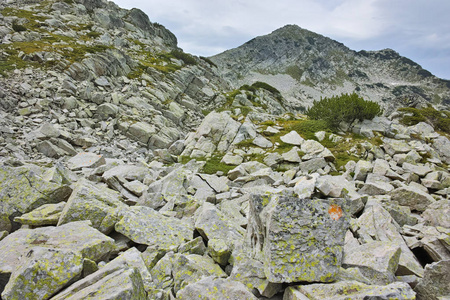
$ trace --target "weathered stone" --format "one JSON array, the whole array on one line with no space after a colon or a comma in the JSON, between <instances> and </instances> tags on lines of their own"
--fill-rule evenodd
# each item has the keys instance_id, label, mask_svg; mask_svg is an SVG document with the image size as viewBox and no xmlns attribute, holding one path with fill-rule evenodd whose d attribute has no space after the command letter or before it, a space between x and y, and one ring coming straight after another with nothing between
<instances>
[{"instance_id":1,"label":"weathered stone","mask_svg":"<svg viewBox=\"0 0 450 300\"><path fill-rule=\"evenodd\" d=\"M404 226L404 234L406 235L405 239L411 249L422 248L422 250L426 251L429 257L433 261L450 260L450 229L439 227L425 226L422 222L413 226Z\"/></svg>"},{"instance_id":2,"label":"weathered stone","mask_svg":"<svg viewBox=\"0 0 450 300\"><path fill-rule=\"evenodd\" d=\"M432 226L441 226L446 228L450 228L450 200L441 200L434 203L430 204L424 212L423 211L422 217Z\"/></svg>"},{"instance_id":3,"label":"weathered stone","mask_svg":"<svg viewBox=\"0 0 450 300\"><path fill-rule=\"evenodd\" d=\"M409 206L412 210L423 211L431 204L435 202L434 198L430 195L416 188L409 186L405 187L397 188L389 193L390 197L391 195L392 200L397 201L400 205Z\"/></svg>"},{"instance_id":4,"label":"weathered stone","mask_svg":"<svg viewBox=\"0 0 450 300\"><path fill-rule=\"evenodd\" d=\"M227 153L222 159L221 162L226 164L229 165L240 165L243 161L243 157L239 155L232 155Z\"/></svg>"},{"instance_id":5,"label":"weathered stone","mask_svg":"<svg viewBox=\"0 0 450 300\"><path fill-rule=\"evenodd\" d=\"M317 158L301 162L299 165L301 171L305 173L309 173L314 172L327 166L328 164L324 158Z\"/></svg>"},{"instance_id":6,"label":"weathered stone","mask_svg":"<svg viewBox=\"0 0 450 300\"><path fill-rule=\"evenodd\" d=\"M383 182L380 181L376 182L364 183L363 187L357 192L364 195L383 195L387 194L393 190L394 190L394 187L390 184L386 182Z\"/></svg>"},{"instance_id":7,"label":"weathered stone","mask_svg":"<svg viewBox=\"0 0 450 300\"><path fill-rule=\"evenodd\" d=\"M58 226L75 221L89 220L92 222L92 226L104 234L108 234L113 230L115 225L121 219L121 211L127 210L128 208L120 199L118 193L100 185L96 185L84 180L82 180L75 185L74 189L65 206L58 223Z\"/></svg>"},{"instance_id":8,"label":"weathered stone","mask_svg":"<svg viewBox=\"0 0 450 300\"><path fill-rule=\"evenodd\" d=\"M146 145L148 144L151 137L156 133L156 129L155 126L144 122L138 122L133 124L128 128L127 135L128 136L133 139Z\"/></svg>"},{"instance_id":9,"label":"weathered stone","mask_svg":"<svg viewBox=\"0 0 450 300\"><path fill-rule=\"evenodd\" d=\"M347 181L344 177L340 176L336 176L326 175L327 176L322 176L317 179L316 186L319 191L325 196L334 197L341 197L344 190L352 196L357 196L355 188L352 182Z\"/></svg>"},{"instance_id":10,"label":"weathered stone","mask_svg":"<svg viewBox=\"0 0 450 300\"><path fill-rule=\"evenodd\" d=\"M41 168L34 165L25 165L20 167L14 167L0 166L0 226L0 230L5 230L9 232L16 229L18 223L10 222L13 218L29 212L45 204L52 204L66 201L72 190L67 184L59 184L47 181L42 177L48 169Z\"/></svg>"},{"instance_id":11,"label":"weathered stone","mask_svg":"<svg viewBox=\"0 0 450 300\"><path fill-rule=\"evenodd\" d=\"M114 247L114 240L104 235L95 229L89 226L89 222L85 221L83 222L74 222L57 227L46 227L34 229L21 229L10 234L0 241L0 272L0 288L7 282L2 278L9 278L10 274L22 265L23 258L36 246L44 247L49 249L70 250L76 253L80 252L83 257L97 262L107 257Z\"/></svg>"},{"instance_id":12,"label":"weathered stone","mask_svg":"<svg viewBox=\"0 0 450 300\"><path fill-rule=\"evenodd\" d=\"M401 206L396 203L397 202L389 201L392 199L387 198L386 201L381 202L381 204L385 210L387 210L391 216L400 226L409 225L411 226L417 224L418 220L417 217L413 216L411 213L411 209L407 206Z\"/></svg>"},{"instance_id":13,"label":"weathered stone","mask_svg":"<svg viewBox=\"0 0 450 300\"><path fill-rule=\"evenodd\" d=\"M71 158L68 162L68 168L73 171L82 169L83 168L96 168L106 163L105 159L102 155L98 155L94 153L84 152L82 152Z\"/></svg>"},{"instance_id":14,"label":"weathered stone","mask_svg":"<svg viewBox=\"0 0 450 300\"><path fill-rule=\"evenodd\" d=\"M77 279L81 274L83 267L83 259L80 253L67 249L52 249L41 247L33 247L25 256L21 257L21 264L18 268L14 270L2 294L2 299L48 299L57 292L72 281Z\"/></svg>"},{"instance_id":15,"label":"weathered stone","mask_svg":"<svg viewBox=\"0 0 450 300\"><path fill-rule=\"evenodd\" d=\"M214 260L217 263L223 266L226 266L231 253L230 248L225 241L217 239L210 239L208 242L208 250L210 255Z\"/></svg>"},{"instance_id":16,"label":"weathered stone","mask_svg":"<svg viewBox=\"0 0 450 300\"><path fill-rule=\"evenodd\" d=\"M301 159L298 153L299 151L300 150L296 147L293 147L292 149L287 152L283 153L282 156L283 160L288 162L299 163L301 162Z\"/></svg>"},{"instance_id":17,"label":"weathered stone","mask_svg":"<svg viewBox=\"0 0 450 300\"><path fill-rule=\"evenodd\" d=\"M343 300L350 299L354 300L375 299L388 299L411 300L415 300L416 298L415 293L407 283L399 282L392 283L386 286L378 285L368 285L355 281L342 281L331 284L317 284L294 286L287 288L284 295L283 300L304 300L308 299L313 300Z\"/></svg>"},{"instance_id":18,"label":"weathered stone","mask_svg":"<svg viewBox=\"0 0 450 300\"><path fill-rule=\"evenodd\" d=\"M225 241L229 246L233 248L234 244L238 242L242 242L243 237L245 230L237 224L236 224L229 219L220 211L212 204L208 203L204 203L198 210L198 215L195 222L195 227L204 238L208 240L211 239L219 239Z\"/></svg>"},{"instance_id":19,"label":"weathered stone","mask_svg":"<svg viewBox=\"0 0 450 300\"><path fill-rule=\"evenodd\" d=\"M407 153L412 150L411 149L411 148L405 141L401 140L397 140L388 138L383 138L383 147L388 155L393 156L396 154L403 153Z\"/></svg>"},{"instance_id":20,"label":"weathered stone","mask_svg":"<svg viewBox=\"0 0 450 300\"><path fill-rule=\"evenodd\" d=\"M185 242L193 239L193 228L185 222L173 217L166 217L154 210L148 207L138 206L130 207L129 210L123 213L123 218L115 226L115 230L128 237L136 243L148 245L156 248L157 249L168 249L173 246L176 247Z\"/></svg>"},{"instance_id":21,"label":"weathered stone","mask_svg":"<svg viewBox=\"0 0 450 300\"><path fill-rule=\"evenodd\" d=\"M420 277L423 276L423 269L418 261L405 242L402 236L399 232L395 222L387 211L376 201L372 201L367 203L363 213L357 220L357 225L360 227L357 231L360 238L363 243L370 243L374 241L383 241L395 243L400 246L402 251L400 256L398 269L395 275L416 275Z\"/></svg>"},{"instance_id":22,"label":"weathered stone","mask_svg":"<svg viewBox=\"0 0 450 300\"><path fill-rule=\"evenodd\" d=\"M52 124L48 123L44 123L38 130L37 133L38 137L45 138L50 138L54 137L55 138L60 136L61 134L59 130Z\"/></svg>"},{"instance_id":23,"label":"weathered stone","mask_svg":"<svg viewBox=\"0 0 450 300\"><path fill-rule=\"evenodd\" d=\"M266 136L275 135L279 133L280 131L278 129L271 126L268 126L264 131L264 133Z\"/></svg>"},{"instance_id":24,"label":"weathered stone","mask_svg":"<svg viewBox=\"0 0 450 300\"><path fill-rule=\"evenodd\" d=\"M27 214L23 214L22 216L14 218L14 222L20 223L24 225L38 226L53 225L57 225L59 219L66 203L67 202L61 202L56 204L45 204Z\"/></svg>"},{"instance_id":25,"label":"weathered stone","mask_svg":"<svg viewBox=\"0 0 450 300\"><path fill-rule=\"evenodd\" d=\"M256 259L261 260L264 264L264 268L267 279L273 283L304 281L315 282L313 281L329 282L333 281L338 271L342 261L344 237L349 224L347 220L350 216L345 208L341 208L345 201L341 199L318 200L302 199L295 197L281 197L275 195L271 197L265 196L253 196L250 201L250 217L246 236Z\"/></svg>"},{"instance_id":26,"label":"weathered stone","mask_svg":"<svg viewBox=\"0 0 450 300\"><path fill-rule=\"evenodd\" d=\"M294 145L299 146L303 143L304 139L295 131L292 131L285 135L280 137L281 141L285 143Z\"/></svg>"},{"instance_id":27,"label":"weathered stone","mask_svg":"<svg viewBox=\"0 0 450 300\"><path fill-rule=\"evenodd\" d=\"M439 138L433 139L433 148L437 151L439 155L445 163L450 164L450 141L447 137L441 136L437 137Z\"/></svg>"},{"instance_id":28,"label":"weathered stone","mask_svg":"<svg viewBox=\"0 0 450 300\"><path fill-rule=\"evenodd\" d=\"M297 179L294 187L294 191L298 196L301 199L308 198L312 198L310 197L314 194L317 178L320 176L316 173L314 173L314 174L301 177L297 180Z\"/></svg>"},{"instance_id":29,"label":"weathered stone","mask_svg":"<svg viewBox=\"0 0 450 300\"><path fill-rule=\"evenodd\" d=\"M211 146L208 150L209 154L217 150L219 152L227 152L232 142L234 143L241 142L235 140L238 131L242 124L239 122L232 119L228 112L224 112L220 113L212 112L207 115L198 128L195 134L191 135L186 138L185 145L186 147L181 156L191 156L193 149L200 149L200 144L202 140L208 140ZM242 140L250 138L244 136Z\"/></svg>"},{"instance_id":30,"label":"weathered stone","mask_svg":"<svg viewBox=\"0 0 450 300\"><path fill-rule=\"evenodd\" d=\"M274 152L270 152L272 153L268 153L266 157L265 156L263 161L267 166L272 167L276 165L282 161L283 159L283 158L280 153Z\"/></svg>"},{"instance_id":31,"label":"weathered stone","mask_svg":"<svg viewBox=\"0 0 450 300\"><path fill-rule=\"evenodd\" d=\"M48 157L53 158L58 158L63 156L67 154L64 150L55 145L50 141L46 140L41 142L35 148L41 153Z\"/></svg>"},{"instance_id":32,"label":"weathered stone","mask_svg":"<svg viewBox=\"0 0 450 300\"><path fill-rule=\"evenodd\" d=\"M248 249L244 248L237 254L233 253L233 268L229 278L236 281L243 283L250 291L257 290L259 294L265 297L270 298L276 294L281 288L281 283L273 283L268 280L264 272L264 267L263 263L257 260L251 258L247 256Z\"/></svg>"},{"instance_id":33,"label":"weathered stone","mask_svg":"<svg viewBox=\"0 0 450 300\"><path fill-rule=\"evenodd\" d=\"M423 277L418 284L414 289L417 294L418 299L446 299L450 294L450 260L446 260L426 265L425 272Z\"/></svg>"},{"instance_id":34,"label":"weathered stone","mask_svg":"<svg viewBox=\"0 0 450 300\"><path fill-rule=\"evenodd\" d=\"M112 262L98 271L71 285L69 288L52 298L52 300L77 299L96 299L113 300L117 299L130 300L144 300L148 299L142 280L141 274L137 271L139 270L126 262L117 265Z\"/></svg>"},{"instance_id":35,"label":"weathered stone","mask_svg":"<svg viewBox=\"0 0 450 300\"><path fill-rule=\"evenodd\" d=\"M102 120L106 120L111 117L111 118L115 118L117 115L119 111L119 107L111 103L104 103L98 106L96 113L97 117Z\"/></svg>"},{"instance_id":36,"label":"weathered stone","mask_svg":"<svg viewBox=\"0 0 450 300\"><path fill-rule=\"evenodd\" d=\"M221 177L214 175L203 174L199 174L200 177L208 183L208 184L216 193L220 193L228 191L229 189L228 182L230 181L225 177L221 176Z\"/></svg>"},{"instance_id":37,"label":"weathered stone","mask_svg":"<svg viewBox=\"0 0 450 300\"><path fill-rule=\"evenodd\" d=\"M232 299L237 299L258 300L255 296L247 290L246 286L234 280L210 277L208 277L194 283L188 285L183 289L179 291L176 295L177 299L184 300L194 299L199 298L206 300L225 299L225 297Z\"/></svg>"},{"instance_id":38,"label":"weathered stone","mask_svg":"<svg viewBox=\"0 0 450 300\"><path fill-rule=\"evenodd\" d=\"M267 139L262 136L258 136L251 142L255 145L262 148L268 148L273 147L273 143L271 142Z\"/></svg>"},{"instance_id":39,"label":"weathered stone","mask_svg":"<svg viewBox=\"0 0 450 300\"><path fill-rule=\"evenodd\" d=\"M134 181L127 182L123 185L127 190L131 192L135 195L138 196L142 196L143 192L148 189L148 186L144 184L141 181L137 180L132 180Z\"/></svg>"},{"instance_id":40,"label":"weathered stone","mask_svg":"<svg viewBox=\"0 0 450 300\"><path fill-rule=\"evenodd\" d=\"M402 168L407 172L413 173L419 175L417 176L423 177L427 174L433 171L428 166L419 164L412 164L405 162L402 164Z\"/></svg>"},{"instance_id":41,"label":"weathered stone","mask_svg":"<svg viewBox=\"0 0 450 300\"><path fill-rule=\"evenodd\" d=\"M372 163L368 161L363 160L359 160L356 165L355 170L354 180L356 180L365 181L368 173L372 171L373 167Z\"/></svg>"},{"instance_id":42,"label":"weathered stone","mask_svg":"<svg viewBox=\"0 0 450 300\"><path fill-rule=\"evenodd\" d=\"M373 164L373 168L372 173L380 175L385 176L390 169L390 165L389 164L386 160L380 159L376 159Z\"/></svg>"},{"instance_id":43,"label":"weathered stone","mask_svg":"<svg viewBox=\"0 0 450 300\"><path fill-rule=\"evenodd\" d=\"M397 269L401 251L401 248L396 244L388 242L373 242L361 245L354 247L344 247L344 256L342 264L344 268L353 267L360 269L360 271L366 278L370 279L371 283L383 285L388 284L395 281L395 273Z\"/></svg>"},{"instance_id":44,"label":"weathered stone","mask_svg":"<svg viewBox=\"0 0 450 300\"><path fill-rule=\"evenodd\" d=\"M161 289L173 288L175 293L189 284L194 283L207 276L222 277L226 277L226 274L210 257L193 254L174 254L173 252L169 252L152 268L151 273L155 287Z\"/></svg>"}]
</instances>

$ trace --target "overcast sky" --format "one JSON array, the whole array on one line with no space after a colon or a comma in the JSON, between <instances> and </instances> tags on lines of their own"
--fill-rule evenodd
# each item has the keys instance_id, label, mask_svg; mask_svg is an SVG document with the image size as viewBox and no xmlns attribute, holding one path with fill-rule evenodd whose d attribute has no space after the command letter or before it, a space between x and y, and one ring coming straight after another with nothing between
<instances>
[{"instance_id":1,"label":"overcast sky","mask_svg":"<svg viewBox=\"0 0 450 300\"><path fill-rule=\"evenodd\" d=\"M438 77L450 80L450 0L271 0L230 0L226 1L208 0L113 0L122 8L139 8L147 14L152 22L158 22L174 33L178 39L178 44L184 51L195 55L210 56L241 45L254 37L267 34L287 24L295 24L343 43L352 50L376 50L390 48L415 61Z\"/></svg>"}]
</instances>

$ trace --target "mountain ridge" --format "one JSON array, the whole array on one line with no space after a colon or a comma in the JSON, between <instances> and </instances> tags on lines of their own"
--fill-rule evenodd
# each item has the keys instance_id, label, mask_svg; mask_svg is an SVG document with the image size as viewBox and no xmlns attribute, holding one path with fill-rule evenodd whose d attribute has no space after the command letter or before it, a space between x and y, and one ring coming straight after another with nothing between
<instances>
[{"instance_id":1,"label":"mountain ridge","mask_svg":"<svg viewBox=\"0 0 450 300\"><path fill-rule=\"evenodd\" d=\"M356 91L369 100L380 102L390 111L400 104L394 102L399 98L405 98L415 94L424 103L442 104L447 107L450 103L450 85L448 81L436 77L416 63L391 49L385 49L377 51L354 51L339 42L302 28L296 25L286 25L269 34L254 38L238 47L210 57L219 68L219 72L235 86L250 84L255 81L265 81L279 89L286 98L294 102L299 99L307 106L321 97Z\"/></svg>"}]
</instances>

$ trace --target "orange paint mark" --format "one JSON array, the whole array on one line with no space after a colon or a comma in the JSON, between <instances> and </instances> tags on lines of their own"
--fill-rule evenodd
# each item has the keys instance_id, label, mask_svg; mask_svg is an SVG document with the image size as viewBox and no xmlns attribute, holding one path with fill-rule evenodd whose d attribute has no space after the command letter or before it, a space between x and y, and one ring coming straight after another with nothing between
<instances>
[{"instance_id":1,"label":"orange paint mark","mask_svg":"<svg viewBox=\"0 0 450 300\"><path fill-rule=\"evenodd\" d=\"M343 215L343 212L341 208L337 205L333 204L334 205L331 205L328 211L328 212L330 215L331 219L332 219L336 221L340 219Z\"/></svg>"}]
</instances>

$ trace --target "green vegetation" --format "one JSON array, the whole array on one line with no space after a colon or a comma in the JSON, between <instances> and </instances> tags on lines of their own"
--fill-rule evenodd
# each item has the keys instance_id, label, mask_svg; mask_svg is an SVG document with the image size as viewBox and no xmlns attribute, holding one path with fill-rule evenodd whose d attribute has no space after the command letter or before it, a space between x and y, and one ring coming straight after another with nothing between
<instances>
[{"instance_id":1,"label":"green vegetation","mask_svg":"<svg viewBox=\"0 0 450 300\"><path fill-rule=\"evenodd\" d=\"M343 122L348 123L351 127L356 120L372 119L376 116L381 115L382 110L379 104L371 101L367 101L360 97L355 93L350 94L343 94L339 96L335 96L330 98L323 98L319 101L314 101L314 105L305 112L311 120L322 120L326 122L329 128L335 131L341 129L340 127Z\"/></svg>"},{"instance_id":2,"label":"green vegetation","mask_svg":"<svg viewBox=\"0 0 450 300\"><path fill-rule=\"evenodd\" d=\"M278 89L264 82L263 82L258 81L254 83L253 82L252 87L259 88L261 88L273 93L274 94L281 94Z\"/></svg>"},{"instance_id":3,"label":"green vegetation","mask_svg":"<svg viewBox=\"0 0 450 300\"><path fill-rule=\"evenodd\" d=\"M231 166L221 162L223 156L217 155L215 155L210 158L201 157L199 158L195 158L196 161L204 161L206 162L202 169L199 171L206 174L215 174L218 172L222 172L226 175L231 170L235 168L237 166ZM192 158L188 156L182 156L178 159L180 163L185 164L189 162Z\"/></svg>"},{"instance_id":4,"label":"green vegetation","mask_svg":"<svg viewBox=\"0 0 450 300\"><path fill-rule=\"evenodd\" d=\"M402 124L409 126L415 125L420 122L425 122L430 124L437 130L439 130L445 133L450 134L450 111L438 111L430 105L425 108L420 108L406 107L398 109L401 112L407 113L400 120Z\"/></svg>"},{"instance_id":5,"label":"green vegetation","mask_svg":"<svg viewBox=\"0 0 450 300\"><path fill-rule=\"evenodd\" d=\"M196 65L197 63L196 59L191 55L179 50L172 50L169 54L175 58L182 60L186 65Z\"/></svg>"},{"instance_id":6,"label":"green vegetation","mask_svg":"<svg viewBox=\"0 0 450 300\"><path fill-rule=\"evenodd\" d=\"M15 23L12 24L12 29L16 32L22 32L27 30L25 26Z\"/></svg>"}]
</instances>

